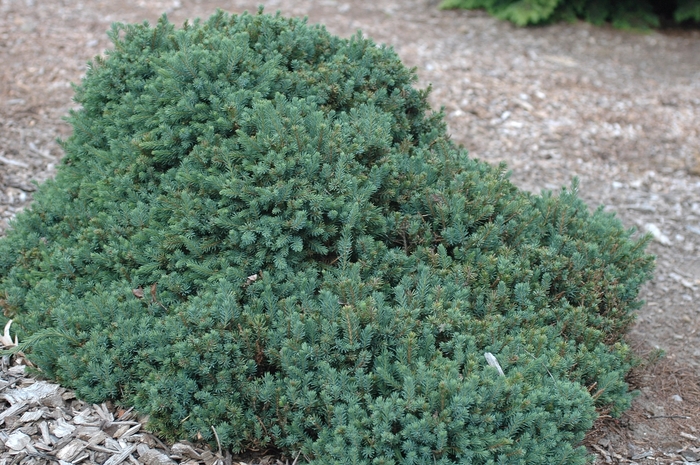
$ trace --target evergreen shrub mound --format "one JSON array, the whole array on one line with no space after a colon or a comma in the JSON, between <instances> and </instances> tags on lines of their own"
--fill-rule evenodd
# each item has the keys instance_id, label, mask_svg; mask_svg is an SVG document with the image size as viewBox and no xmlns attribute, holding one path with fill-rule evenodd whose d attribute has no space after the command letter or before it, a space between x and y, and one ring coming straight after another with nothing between
<instances>
[{"instance_id":1,"label":"evergreen shrub mound","mask_svg":"<svg viewBox=\"0 0 700 465\"><path fill-rule=\"evenodd\" d=\"M14 318L22 348L45 376L72 388L89 403L111 399L150 415L151 427L169 438L203 439L233 451L275 448L313 464L395 464L584 463L588 458L580 442L600 411L618 414L629 406L631 397L624 379L634 360L621 337L633 318L639 286L650 277L652 258L643 252L647 239L634 240L615 218L599 209L592 214L573 189L537 196L516 189L503 170L473 159L449 140L441 114L429 111L426 91L414 90L415 72L404 67L394 52L358 35L346 41L299 20L260 13L231 16L221 12L177 30L163 17L156 25L115 25L110 34L115 49L95 59L75 95L82 108L69 115L74 134L63 143L66 153L55 180L42 185L31 208L18 216L0 247L0 292L5 318ZM504 374L488 364L484 353L493 353Z\"/></svg>"},{"instance_id":2,"label":"evergreen shrub mound","mask_svg":"<svg viewBox=\"0 0 700 465\"><path fill-rule=\"evenodd\" d=\"M626 29L645 29L659 27L662 19L672 24L700 22L700 0L535 0L443 0L440 7L445 8L484 9L493 16L510 21L520 26L549 23L562 20L571 21L579 19L598 25L610 22L614 27Z\"/></svg>"}]
</instances>

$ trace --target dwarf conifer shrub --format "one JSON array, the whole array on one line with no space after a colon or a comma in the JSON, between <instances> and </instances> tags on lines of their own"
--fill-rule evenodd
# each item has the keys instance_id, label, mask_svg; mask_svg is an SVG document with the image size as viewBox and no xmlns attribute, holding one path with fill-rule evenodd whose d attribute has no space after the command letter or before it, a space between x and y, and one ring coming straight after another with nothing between
<instances>
[{"instance_id":1,"label":"dwarf conifer shrub","mask_svg":"<svg viewBox=\"0 0 700 465\"><path fill-rule=\"evenodd\" d=\"M633 318L639 286L649 277L653 259L644 253L646 239L637 240L612 216L599 209L592 214L573 189L537 196L516 189L503 170L473 159L448 139L441 113L430 113L425 92L414 89L415 74L403 66L394 52L358 35L345 41L300 20L262 14L233 16L219 12L207 21L187 24L177 31L164 17L155 25L115 25L110 34L115 48L104 58L95 58L75 95L82 108L69 115L74 134L64 142L65 156L55 179L41 186L30 209L18 216L6 238L0 241L0 297L5 317L15 319L22 347L44 376L55 379L91 403L111 399L150 415L151 427L169 438L205 439L235 451L273 447L313 464L390 464L585 463L586 451L579 444L600 410L617 415L629 405L631 396L624 380L633 360L622 336ZM487 363L485 352L493 353L504 374Z\"/></svg>"}]
</instances>

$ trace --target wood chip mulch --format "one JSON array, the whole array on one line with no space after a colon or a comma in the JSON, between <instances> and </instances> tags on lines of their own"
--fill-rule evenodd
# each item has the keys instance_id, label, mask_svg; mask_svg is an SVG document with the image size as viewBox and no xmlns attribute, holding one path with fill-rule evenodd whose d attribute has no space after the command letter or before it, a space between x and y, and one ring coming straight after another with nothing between
<instances>
[{"instance_id":1,"label":"wood chip mulch","mask_svg":"<svg viewBox=\"0 0 700 465\"><path fill-rule=\"evenodd\" d=\"M33 365L20 353L13 355L6 355L0 358L0 465L77 464L118 465L124 463L152 465L253 465L290 465L275 458L262 454L247 461L238 460L227 452L213 451L208 447L183 441L167 446L154 435L144 429L148 418L137 415L133 410L122 410L108 403L90 405L76 398L73 392L58 385L31 376L27 367Z\"/></svg>"}]
</instances>

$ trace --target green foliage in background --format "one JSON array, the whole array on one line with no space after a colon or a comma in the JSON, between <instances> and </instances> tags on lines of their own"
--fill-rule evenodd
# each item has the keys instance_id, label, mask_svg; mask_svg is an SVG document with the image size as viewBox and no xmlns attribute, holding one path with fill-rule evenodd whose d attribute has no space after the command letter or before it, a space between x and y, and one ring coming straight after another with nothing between
<instances>
[{"instance_id":1,"label":"green foliage in background","mask_svg":"<svg viewBox=\"0 0 700 465\"><path fill-rule=\"evenodd\" d=\"M441 8L485 9L488 13L501 19L510 21L520 26L548 23L555 21L581 19L599 26L608 21L615 27L629 29L644 29L660 26L660 17L666 16L679 23L686 21L700 22L700 0L676 0L670 2L666 0L442 0Z\"/></svg>"},{"instance_id":2,"label":"green foliage in background","mask_svg":"<svg viewBox=\"0 0 700 465\"><path fill-rule=\"evenodd\" d=\"M60 381L90 403L111 399L150 415L150 426L168 438L204 439L233 450L276 448L313 464L395 464L584 463L589 459L580 443L600 411L617 415L631 404L625 379L633 361L622 336L632 321L640 285L649 278L654 260L643 252L648 238L636 239L609 212L590 212L573 188L537 196L519 190L508 181L505 169L474 160L449 140L441 113L430 112L426 91L414 90L415 74L404 67L394 52L358 35L345 41L300 20L262 14L233 16L219 12L207 21L188 24L178 31L163 17L157 25L114 25L110 35L115 48L92 63L75 96L82 108L69 115L74 134L63 144L66 153L55 180L41 186L30 209L18 215L8 236L0 241L0 306L19 332L20 346L46 377ZM495 355L505 375L486 363L486 351Z\"/></svg>"},{"instance_id":3,"label":"green foliage in background","mask_svg":"<svg viewBox=\"0 0 700 465\"><path fill-rule=\"evenodd\" d=\"M689 21L700 22L700 0L676 0L676 7L673 14L673 18L678 22Z\"/></svg>"}]
</instances>

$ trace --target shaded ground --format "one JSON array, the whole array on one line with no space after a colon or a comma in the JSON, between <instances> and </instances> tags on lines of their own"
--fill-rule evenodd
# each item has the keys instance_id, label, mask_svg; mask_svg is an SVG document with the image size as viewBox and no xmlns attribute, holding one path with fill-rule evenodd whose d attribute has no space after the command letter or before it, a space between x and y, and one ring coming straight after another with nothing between
<instances>
[{"instance_id":1,"label":"shaded ground","mask_svg":"<svg viewBox=\"0 0 700 465\"><path fill-rule=\"evenodd\" d=\"M376 41L391 44L407 65L417 67L421 88L433 83L432 104L444 107L453 138L469 148L472 156L493 162L507 161L517 185L536 192L569 184L573 175L581 179L580 195L593 206L603 204L618 215L626 225L656 232L657 239L649 249L658 256L656 278L642 291L645 304L630 335L630 342L642 355L661 347L668 354L661 362L640 368L629 380L640 393L631 410L620 419L601 418L588 440L591 451L598 454L600 463L679 463L700 461L700 171L700 31L664 31L642 35L578 23L520 30L478 12L438 11L434 0L265 1L69 1L0 0L0 234L6 227L6 221L31 200L32 182L51 178L62 153L55 139L69 135L69 127L61 119L73 107L70 83L80 81L89 59L109 46L105 32L113 21L153 22L165 11L176 25L188 18L207 17L218 7L234 12L257 9L258 3L266 3L266 11L309 17L310 22L323 22L332 33L347 37L359 29Z\"/></svg>"}]
</instances>

